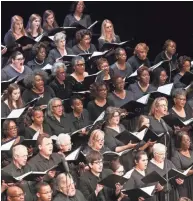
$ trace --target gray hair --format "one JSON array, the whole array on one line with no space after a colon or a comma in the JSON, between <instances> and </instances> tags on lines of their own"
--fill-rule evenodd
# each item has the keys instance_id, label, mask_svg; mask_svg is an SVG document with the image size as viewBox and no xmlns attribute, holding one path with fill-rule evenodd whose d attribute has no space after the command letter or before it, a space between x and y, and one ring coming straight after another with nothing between
<instances>
[{"instance_id":1,"label":"gray hair","mask_svg":"<svg viewBox=\"0 0 193 201\"><path fill-rule=\"evenodd\" d=\"M57 147L59 148L60 146L61 145L65 143L65 141L70 140L71 142L71 138L69 134L66 134L62 133L60 134L59 134L57 139L56 142Z\"/></svg>"},{"instance_id":2,"label":"gray hair","mask_svg":"<svg viewBox=\"0 0 193 201\"><path fill-rule=\"evenodd\" d=\"M182 88L178 88L174 90L172 94L173 98L176 98L178 96L185 96L186 97L187 95L187 91L184 89Z\"/></svg>"},{"instance_id":3,"label":"gray hair","mask_svg":"<svg viewBox=\"0 0 193 201\"><path fill-rule=\"evenodd\" d=\"M66 40L66 35L64 33L60 32L58 34L57 32L54 36L54 43L57 45L60 40Z\"/></svg>"},{"instance_id":4,"label":"gray hair","mask_svg":"<svg viewBox=\"0 0 193 201\"><path fill-rule=\"evenodd\" d=\"M27 148L23 145L17 145L15 146L14 146L12 150L13 158L14 158L18 155L19 155L24 152L25 149L27 153Z\"/></svg>"},{"instance_id":5,"label":"gray hair","mask_svg":"<svg viewBox=\"0 0 193 201\"><path fill-rule=\"evenodd\" d=\"M152 150L154 155L156 154L154 153L161 153L166 152L167 148L166 146L160 143L155 143L153 146Z\"/></svg>"},{"instance_id":6,"label":"gray hair","mask_svg":"<svg viewBox=\"0 0 193 201\"><path fill-rule=\"evenodd\" d=\"M105 112L105 117L104 117L107 124L108 124L109 120L111 120L113 117L115 112L119 112L117 113L121 114L123 110L119 108L110 106L108 107L107 108Z\"/></svg>"},{"instance_id":7,"label":"gray hair","mask_svg":"<svg viewBox=\"0 0 193 201\"><path fill-rule=\"evenodd\" d=\"M77 56L73 58L71 62L72 67L76 65L78 61L83 61L85 64L85 59L81 56Z\"/></svg>"},{"instance_id":8,"label":"gray hair","mask_svg":"<svg viewBox=\"0 0 193 201\"><path fill-rule=\"evenodd\" d=\"M57 190L61 191L60 190L67 181L67 179L72 179L73 181L73 176L72 178L71 174L67 173L69 174L62 173L60 174L56 177L56 180Z\"/></svg>"},{"instance_id":9,"label":"gray hair","mask_svg":"<svg viewBox=\"0 0 193 201\"><path fill-rule=\"evenodd\" d=\"M63 68L66 73L67 69L67 68L64 63L60 62L55 62L52 67L51 72L52 70L52 75L55 76L57 72L57 71L59 68Z\"/></svg>"},{"instance_id":10,"label":"gray hair","mask_svg":"<svg viewBox=\"0 0 193 201\"><path fill-rule=\"evenodd\" d=\"M49 118L54 118L54 116L52 112L52 108L53 102L58 100L62 102L63 101L59 98L56 97L51 99L50 100L48 103L46 112L46 116L51 117Z\"/></svg>"}]
</instances>

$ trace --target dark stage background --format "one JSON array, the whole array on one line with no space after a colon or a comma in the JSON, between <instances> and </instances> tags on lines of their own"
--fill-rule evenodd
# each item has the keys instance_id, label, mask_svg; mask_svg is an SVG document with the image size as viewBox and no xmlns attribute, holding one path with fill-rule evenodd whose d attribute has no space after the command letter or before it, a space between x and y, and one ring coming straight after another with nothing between
<instances>
[{"instance_id":1,"label":"dark stage background","mask_svg":"<svg viewBox=\"0 0 193 201\"><path fill-rule=\"evenodd\" d=\"M108 18L114 23L115 33L119 35L122 41L134 38L134 40L131 44L132 48L139 42L146 42L150 48L149 55L150 60L154 60L155 56L161 51L164 41L170 38L177 42L177 51L179 55L187 55L193 57L193 2L116 2L101 2L91 1L86 3L85 1L87 13L91 15L92 21L99 20L99 24L94 29L95 33L100 33L100 27L103 19ZM49 9L53 10L56 15L56 20L61 27L64 19L70 8L71 2L60 1L40 2L21 2L1 2L1 41L3 42L4 35L10 27L10 20L13 15L17 14L23 17L25 26L26 26L29 16L33 13L43 15L44 10ZM128 57L133 53L130 50ZM94 39L96 42L97 38Z\"/></svg>"}]
</instances>

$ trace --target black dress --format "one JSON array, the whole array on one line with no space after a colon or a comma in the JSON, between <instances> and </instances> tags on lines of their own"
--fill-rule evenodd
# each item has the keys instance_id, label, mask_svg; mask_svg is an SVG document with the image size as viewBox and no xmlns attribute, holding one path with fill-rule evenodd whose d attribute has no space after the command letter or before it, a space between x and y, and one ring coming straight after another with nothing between
<instances>
[{"instance_id":1,"label":"black dress","mask_svg":"<svg viewBox=\"0 0 193 201\"><path fill-rule=\"evenodd\" d=\"M48 60L46 58L43 62L37 63L35 60L35 59L32 60L27 63L27 66L32 69L32 71L36 70L40 70L41 69L48 64Z\"/></svg>"},{"instance_id":2,"label":"black dress","mask_svg":"<svg viewBox=\"0 0 193 201\"><path fill-rule=\"evenodd\" d=\"M40 98L36 104L36 106L47 105L50 100L51 99L55 97L55 94L53 90L49 86L45 86L44 88L44 92L42 96L42 98ZM35 98L41 97L39 95L30 89L27 89L23 92L22 97L23 101L26 103L27 103L34 99Z\"/></svg>"},{"instance_id":3,"label":"black dress","mask_svg":"<svg viewBox=\"0 0 193 201\"><path fill-rule=\"evenodd\" d=\"M164 168L162 169L150 161L148 164L147 169L147 174L151 173L151 172L155 171L162 176L164 176L167 172L168 171L173 168L175 168L174 164L171 161L167 160L167 169L166 166L166 160L164 163ZM169 182L169 195L170 201L177 201L179 197L177 190L175 181L171 181L173 182ZM165 195L166 185L165 185L163 190L161 192L157 193L154 200L157 201L165 201Z\"/></svg>"},{"instance_id":4,"label":"black dress","mask_svg":"<svg viewBox=\"0 0 193 201\"><path fill-rule=\"evenodd\" d=\"M100 38L98 40L98 49L101 51L105 51L106 49L101 50L101 49L105 43L109 43L110 42L104 39ZM115 35L115 40L112 40L111 43L120 43L121 41L119 36L117 35Z\"/></svg>"},{"instance_id":5,"label":"black dress","mask_svg":"<svg viewBox=\"0 0 193 201\"><path fill-rule=\"evenodd\" d=\"M7 104L3 101L1 103L1 118L6 117L10 114L11 111Z\"/></svg>"},{"instance_id":6,"label":"black dress","mask_svg":"<svg viewBox=\"0 0 193 201\"><path fill-rule=\"evenodd\" d=\"M116 61L114 64L109 67L113 70L114 77L115 76L122 76L120 77L125 78L127 76L131 75L133 72L133 70L131 66L128 62L125 63L126 67L126 69L124 70L120 70L118 67Z\"/></svg>"},{"instance_id":7,"label":"black dress","mask_svg":"<svg viewBox=\"0 0 193 201\"><path fill-rule=\"evenodd\" d=\"M190 158L186 156L185 156L178 151L177 150L171 160L178 170L183 171L189 168L193 163L193 151L190 151ZM180 197L187 197L193 200L193 175L190 175L185 179L183 184L179 186L178 185L178 189Z\"/></svg>"},{"instance_id":8,"label":"black dress","mask_svg":"<svg viewBox=\"0 0 193 201\"><path fill-rule=\"evenodd\" d=\"M84 53L82 54L90 53L94 53L92 52L97 51L95 45L94 44L90 44L90 48L86 51L83 50L79 48L79 47L78 43L77 45L73 46L72 50L75 55L76 55Z\"/></svg>"}]
</instances>

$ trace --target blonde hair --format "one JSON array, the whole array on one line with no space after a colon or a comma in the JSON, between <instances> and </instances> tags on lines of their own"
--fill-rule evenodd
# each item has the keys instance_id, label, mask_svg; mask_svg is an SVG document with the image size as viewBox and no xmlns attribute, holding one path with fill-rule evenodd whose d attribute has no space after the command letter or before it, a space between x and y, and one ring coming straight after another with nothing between
<instances>
[{"instance_id":1,"label":"blonde hair","mask_svg":"<svg viewBox=\"0 0 193 201\"><path fill-rule=\"evenodd\" d=\"M15 31L15 24L19 21L21 21L23 24L23 18L22 17L18 15L14 15L11 19L11 28L10 28L14 35ZM25 31L24 26L23 26L21 30L21 32L23 35L27 35Z\"/></svg>"},{"instance_id":2,"label":"blonde hair","mask_svg":"<svg viewBox=\"0 0 193 201\"><path fill-rule=\"evenodd\" d=\"M98 129L97 129L93 131L92 132L89 139L88 144L91 148L94 146L94 143L97 138L99 135L100 134L102 134L104 137L105 134L102 130Z\"/></svg>"},{"instance_id":3,"label":"blonde hair","mask_svg":"<svg viewBox=\"0 0 193 201\"><path fill-rule=\"evenodd\" d=\"M151 106L151 108L149 114L149 115L154 116L155 114L156 109L159 105L159 102L163 100L167 103L168 106L168 102L166 98L164 97L158 97L160 98L156 98L153 102Z\"/></svg>"},{"instance_id":4,"label":"blonde hair","mask_svg":"<svg viewBox=\"0 0 193 201\"><path fill-rule=\"evenodd\" d=\"M141 47L142 48L147 52L149 51L149 47L144 43L138 43L135 48L134 51L134 55L136 55Z\"/></svg>"},{"instance_id":5,"label":"blonde hair","mask_svg":"<svg viewBox=\"0 0 193 201\"><path fill-rule=\"evenodd\" d=\"M44 31L43 30L41 26L41 23L42 19L40 15L36 14L32 14L29 19L28 22L26 29L26 32L30 33L31 35L32 31L32 24L34 20L39 19L40 21L40 26L39 26L37 31L39 35L40 34Z\"/></svg>"},{"instance_id":6,"label":"blonde hair","mask_svg":"<svg viewBox=\"0 0 193 201\"><path fill-rule=\"evenodd\" d=\"M116 39L114 31L114 27L111 21L107 19L106 19L102 22L101 29L101 34L100 39L106 39L107 35L106 37L105 27L107 23L110 23L112 26L112 39L115 40L116 40Z\"/></svg>"}]
</instances>

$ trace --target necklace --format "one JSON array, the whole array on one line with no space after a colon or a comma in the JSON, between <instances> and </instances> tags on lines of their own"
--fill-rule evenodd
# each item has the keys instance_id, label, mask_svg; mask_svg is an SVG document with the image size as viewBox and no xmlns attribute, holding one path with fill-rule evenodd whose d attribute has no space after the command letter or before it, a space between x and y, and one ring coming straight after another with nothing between
<instances>
[{"instance_id":1,"label":"necklace","mask_svg":"<svg viewBox=\"0 0 193 201\"><path fill-rule=\"evenodd\" d=\"M34 57L34 62L39 65L45 64L44 63L44 59L42 63L37 62L35 58Z\"/></svg>"},{"instance_id":2,"label":"necklace","mask_svg":"<svg viewBox=\"0 0 193 201\"><path fill-rule=\"evenodd\" d=\"M86 50L79 44L80 49L83 51L85 52L83 53L89 53L89 49L86 49Z\"/></svg>"}]
</instances>

